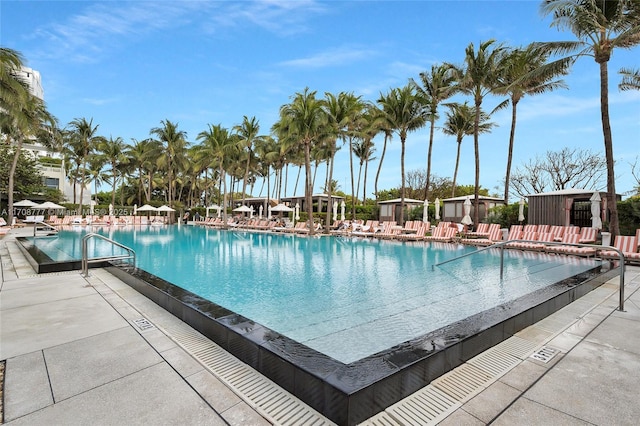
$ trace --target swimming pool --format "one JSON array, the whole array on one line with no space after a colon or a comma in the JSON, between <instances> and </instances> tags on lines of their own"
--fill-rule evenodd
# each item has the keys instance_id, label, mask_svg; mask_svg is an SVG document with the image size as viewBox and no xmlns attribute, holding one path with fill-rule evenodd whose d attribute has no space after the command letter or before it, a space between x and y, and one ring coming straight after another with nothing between
<instances>
[{"instance_id":1,"label":"swimming pool","mask_svg":"<svg viewBox=\"0 0 640 426\"><path fill-rule=\"evenodd\" d=\"M572 263L559 256L523 256L521 252L506 252L504 280L499 279L499 256L489 251L432 269L432 265L474 250L468 246L448 244L407 244L385 241L346 240L339 238L305 238L269 233L234 232L198 227L173 226L137 229L107 228L97 232L136 250L139 267L204 298L253 320L344 363L353 362L421 335L502 304L594 267L597 261L574 258ZM39 248L56 260L80 259L80 241L86 231L62 231L54 238L37 240ZM90 240L93 256L121 253L120 249L100 240Z\"/></svg>"},{"instance_id":2,"label":"swimming pool","mask_svg":"<svg viewBox=\"0 0 640 426\"><path fill-rule=\"evenodd\" d=\"M447 263L432 270L432 265L477 249L455 244L432 244L325 237L310 237L174 226L170 227L102 228L98 232L136 250L138 267L151 273L129 271L119 277L340 425L356 424L423 386L435 378L579 297L600 283L585 284L599 268L600 261L513 251L506 251L504 280L499 279L499 256L492 250ZM34 241L37 247L54 259L66 260L80 257L80 240L86 230L81 228ZM120 254L96 238L90 245L95 255Z\"/></svg>"}]
</instances>

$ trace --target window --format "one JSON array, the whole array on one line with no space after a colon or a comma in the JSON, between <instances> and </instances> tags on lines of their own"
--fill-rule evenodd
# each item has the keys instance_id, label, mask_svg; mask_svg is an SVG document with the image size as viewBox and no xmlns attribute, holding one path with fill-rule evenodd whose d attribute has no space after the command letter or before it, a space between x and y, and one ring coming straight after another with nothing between
<instances>
[{"instance_id":1,"label":"window","mask_svg":"<svg viewBox=\"0 0 640 426\"><path fill-rule=\"evenodd\" d=\"M59 179L57 178L52 178L46 177L44 182L45 186L52 188L58 188L59 186Z\"/></svg>"}]
</instances>

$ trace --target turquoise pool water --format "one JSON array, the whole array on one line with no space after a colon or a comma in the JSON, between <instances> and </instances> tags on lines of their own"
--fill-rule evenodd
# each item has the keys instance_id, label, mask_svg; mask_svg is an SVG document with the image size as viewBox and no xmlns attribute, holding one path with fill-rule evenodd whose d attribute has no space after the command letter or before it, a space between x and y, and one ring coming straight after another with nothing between
<instances>
[{"instance_id":1,"label":"turquoise pool water","mask_svg":"<svg viewBox=\"0 0 640 426\"><path fill-rule=\"evenodd\" d=\"M188 226L128 227L93 230L136 250L138 267L268 327L344 363L349 363L509 301L597 266L600 261L506 251L504 279L499 280L499 251L488 251L439 266L432 270L432 265L477 249L454 244L418 243L324 237L311 238L277 234L219 230ZM86 231L80 228L74 231L62 231L55 237L37 239L35 245L55 260L80 259L80 240ZM119 249L94 238L89 247L94 256L119 253Z\"/></svg>"}]
</instances>

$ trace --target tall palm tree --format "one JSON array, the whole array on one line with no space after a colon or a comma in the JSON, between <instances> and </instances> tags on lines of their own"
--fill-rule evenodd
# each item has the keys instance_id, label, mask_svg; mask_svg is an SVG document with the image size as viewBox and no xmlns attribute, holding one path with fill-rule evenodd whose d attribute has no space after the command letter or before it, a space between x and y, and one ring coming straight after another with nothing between
<instances>
[{"instance_id":1,"label":"tall palm tree","mask_svg":"<svg viewBox=\"0 0 640 426\"><path fill-rule=\"evenodd\" d=\"M96 135L99 125L93 125L93 117L88 122L86 118L76 118L69 123L72 134L71 142L75 145L74 151L78 157L79 171L78 179L80 184L80 195L78 212L82 215L84 188L87 181L87 164L91 155L96 148L98 144L104 141L104 137Z\"/></svg>"},{"instance_id":2,"label":"tall palm tree","mask_svg":"<svg viewBox=\"0 0 640 426\"><path fill-rule=\"evenodd\" d=\"M383 115L383 120L388 128L397 133L400 138L401 144L401 200L400 223L404 224L405 190L405 144L408 133L417 130L425 125L427 119L424 105L416 98L415 87L413 84L408 84L401 88L393 88L388 94L381 97L379 101Z\"/></svg>"},{"instance_id":3,"label":"tall palm tree","mask_svg":"<svg viewBox=\"0 0 640 426\"><path fill-rule=\"evenodd\" d=\"M384 134L383 146L380 159L376 173L374 184L374 191L376 202L378 201L378 184L380 175L382 168L388 142L392 139L393 132L387 120L385 120L385 116L382 110L375 105L371 105L369 109L369 113L372 120L372 125ZM383 96L382 93L376 103L382 103Z\"/></svg>"},{"instance_id":4,"label":"tall palm tree","mask_svg":"<svg viewBox=\"0 0 640 426\"><path fill-rule=\"evenodd\" d=\"M99 157L103 158L109 165L111 178L112 191L111 204L115 206L115 195L120 166L129 162L129 158L126 154L126 145L121 137L116 137L115 139L111 137L107 140L105 140L100 143L97 148L100 153Z\"/></svg>"},{"instance_id":5,"label":"tall palm tree","mask_svg":"<svg viewBox=\"0 0 640 426\"><path fill-rule=\"evenodd\" d=\"M225 157L236 148L237 141L232 138L230 132L220 124L214 126L209 124L208 129L199 133L195 139L201 141L201 148L195 158L209 158L211 161L211 165L217 167L220 180L221 181L223 200L218 202L223 206L223 217L225 225L227 221L227 192L225 170Z\"/></svg>"},{"instance_id":6,"label":"tall palm tree","mask_svg":"<svg viewBox=\"0 0 640 426\"><path fill-rule=\"evenodd\" d=\"M431 170L432 151L434 135L435 123L438 117L438 108L441 103L455 94L459 90L457 85L456 70L454 66L446 64L432 65L430 73L424 72L420 73L420 84L411 79L411 82L416 86L417 95L427 107L428 114L428 119L430 123L430 131L427 161L427 166L425 192L425 199L429 199L429 193Z\"/></svg>"},{"instance_id":7,"label":"tall palm tree","mask_svg":"<svg viewBox=\"0 0 640 426\"><path fill-rule=\"evenodd\" d=\"M530 44L524 48L519 48L508 51L505 58L504 68L494 93L509 95L512 108L512 114L507 163L505 178L504 201L508 205L509 193L509 186L516 126L517 106L520 100L526 95L532 96L542 94L560 88L567 88L566 84L561 80L556 80L557 76L566 74L570 61L555 61L552 66L546 66L550 54L534 44Z\"/></svg>"},{"instance_id":8,"label":"tall palm tree","mask_svg":"<svg viewBox=\"0 0 640 426\"><path fill-rule=\"evenodd\" d=\"M187 134L185 131L178 130L178 124L165 119L161 121L162 126L151 129L150 134L155 135L164 146L164 150L158 160L160 165L166 168L168 185L168 200L169 206L172 206L174 199L173 188L175 184L174 179L179 165L183 164L185 159L184 152L188 145L186 140Z\"/></svg>"},{"instance_id":9,"label":"tall palm tree","mask_svg":"<svg viewBox=\"0 0 640 426\"><path fill-rule=\"evenodd\" d=\"M324 102L316 98L316 91L310 91L306 87L302 93L296 93L291 103L283 105L280 109L280 116L287 124L287 128L290 135L303 147L305 163L305 201L307 210L310 234L314 234L312 194L313 193L311 171L311 148L323 135L327 131L326 127L327 119L326 114L323 108Z\"/></svg>"},{"instance_id":10,"label":"tall palm tree","mask_svg":"<svg viewBox=\"0 0 640 426\"><path fill-rule=\"evenodd\" d=\"M640 90L640 69L623 68L618 72L624 77L619 85L619 89L623 91L630 90Z\"/></svg>"},{"instance_id":11,"label":"tall palm tree","mask_svg":"<svg viewBox=\"0 0 640 426\"><path fill-rule=\"evenodd\" d=\"M471 107L466 102L463 104L453 103L446 106L450 109L446 114L446 118L442 130L444 134L455 136L457 144L457 152L455 168L453 178L451 197L455 197L456 186L462 140L466 136L474 134L475 109ZM496 123L488 122L489 116L482 111L480 115L479 132L482 133L488 132L491 128L495 126Z\"/></svg>"},{"instance_id":12,"label":"tall palm tree","mask_svg":"<svg viewBox=\"0 0 640 426\"><path fill-rule=\"evenodd\" d=\"M362 203L364 206L366 199L366 181L369 161L370 162L376 159L373 156L375 149L373 141L369 138L365 138L360 141L355 143L353 151L355 156L359 159L359 167L357 175L358 176L357 183L356 193L359 193L360 183L362 176L362 170L364 166L363 193Z\"/></svg>"},{"instance_id":13,"label":"tall palm tree","mask_svg":"<svg viewBox=\"0 0 640 426\"><path fill-rule=\"evenodd\" d=\"M479 44L477 52L472 42L465 50L465 64L460 76L460 88L462 92L469 95L473 98L475 107L474 126L475 179L474 198L474 216L473 221L476 226L479 222L479 207L480 169L479 143L481 106L485 97L493 92L498 85L498 78L501 74L504 61L505 48L500 45L494 46L495 40L488 40ZM500 104L497 108L506 106L506 101Z\"/></svg>"},{"instance_id":14,"label":"tall palm tree","mask_svg":"<svg viewBox=\"0 0 640 426\"><path fill-rule=\"evenodd\" d=\"M244 205L245 199L247 182L249 174L250 166L254 156L254 148L264 136L258 134L260 128L258 120L254 117L249 118L244 115L242 124L234 126L233 130L236 132L239 138L239 143L242 148L246 149L247 156L243 180L242 201Z\"/></svg>"},{"instance_id":15,"label":"tall palm tree","mask_svg":"<svg viewBox=\"0 0 640 426\"><path fill-rule=\"evenodd\" d=\"M608 63L614 50L619 48L628 49L640 44L640 2L636 0L545 0L541 5L541 12L545 15L552 15L552 27L570 30L578 40L574 41L548 42L540 44L551 53L564 54L573 54L574 59L581 56L591 56L599 66L600 76L600 95L601 117L607 169L607 183L609 218L609 230L614 236L619 234L619 230L614 165L613 142L609 112L609 98Z\"/></svg>"}]
</instances>

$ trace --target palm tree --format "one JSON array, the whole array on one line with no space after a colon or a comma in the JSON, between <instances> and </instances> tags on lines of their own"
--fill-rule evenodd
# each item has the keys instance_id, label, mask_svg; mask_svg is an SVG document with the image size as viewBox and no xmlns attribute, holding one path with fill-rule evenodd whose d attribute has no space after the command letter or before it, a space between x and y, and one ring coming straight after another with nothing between
<instances>
[{"instance_id":1,"label":"palm tree","mask_svg":"<svg viewBox=\"0 0 640 426\"><path fill-rule=\"evenodd\" d=\"M157 164L157 160L160 154L162 148L160 142L151 138L140 141L133 139L133 145L127 151L130 163L137 170L138 178L138 203L143 204L142 193L145 197L143 201L147 202L151 201L152 185Z\"/></svg>"},{"instance_id":2,"label":"palm tree","mask_svg":"<svg viewBox=\"0 0 640 426\"><path fill-rule=\"evenodd\" d=\"M366 181L369 162L375 160L373 156L375 149L374 143L372 142L371 138L366 138L356 143L355 142L353 151L355 156L359 159L359 166L356 193L359 193L361 179L363 166L364 166L363 194L362 203L364 206L366 199Z\"/></svg>"},{"instance_id":3,"label":"palm tree","mask_svg":"<svg viewBox=\"0 0 640 426\"><path fill-rule=\"evenodd\" d=\"M480 158L479 151L480 117L483 99L494 91L498 84L498 78L501 74L505 49L500 44L492 49L495 39L480 43L476 52L472 42L465 50L465 68L461 72L460 88L462 92L473 97L475 109L474 126L475 177L474 201L475 205L473 223L477 226L479 219ZM506 100L495 109L506 106Z\"/></svg>"},{"instance_id":4,"label":"palm tree","mask_svg":"<svg viewBox=\"0 0 640 426\"><path fill-rule=\"evenodd\" d=\"M99 125L94 126L92 117L88 122L86 118L77 118L69 123L72 133L70 141L74 146L74 151L77 155L78 173L78 180L80 184L80 195L78 212L82 215L84 189L87 179L87 164L91 155L96 148L98 144L105 140L96 134L98 129Z\"/></svg>"},{"instance_id":5,"label":"palm tree","mask_svg":"<svg viewBox=\"0 0 640 426\"><path fill-rule=\"evenodd\" d=\"M509 95L512 108L512 114L507 163L505 178L504 201L508 205L510 177L515 136L517 106L520 100L526 95L539 95L560 88L567 88L562 80L556 80L556 76L566 74L570 61L555 61L552 66L546 66L549 54L535 45L531 44L524 48L513 49L506 54L504 67L495 93Z\"/></svg>"},{"instance_id":6,"label":"palm tree","mask_svg":"<svg viewBox=\"0 0 640 426\"><path fill-rule=\"evenodd\" d=\"M313 217L311 163L311 157L310 155L312 146L319 141L326 130L327 117L323 108L324 102L315 98L316 91L310 91L306 87L302 93L296 93L291 103L283 105L280 109L280 117L286 124L290 137L294 138L303 147L305 163L305 201L307 209L309 231L312 236L314 232Z\"/></svg>"},{"instance_id":7,"label":"palm tree","mask_svg":"<svg viewBox=\"0 0 640 426\"><path fill-rule=\"evenodd\" d=\"M201 141L200 149L195 158L209 158L211 162L211 166L217 167L219 176L223 189L223 198L222 202L219 201L223 208L223 218L225 225L227 221L227 192L225 170L225 157L236 148L237 141L232 138L228 130L220 124L214 126L209 124L208 129L199 133L195 139Z\"/></svg>"},{"instance_id":8,"label":"palm tree","mask_svg":"<svg viewBox=\"0 0 640 426\"><path fill-rule=\"evenodd\" d=\"M378 201L378 184L380 175L382 168L388 142L392 139L393 132L389 124L385 119L384 112L375 105L371 105L369 109L370 116L373 122L372 125L384 134L383 146L380 159L378 166L374 183L374 191L376 202ZM383 101L383 96L382 93L377 102L381 104Z\"/></svg>"},{"instance_id":9,"label":"palm tree","mask_svg":"<svg viewBox=\"0 0 640 426\"><path fill-rule=\"evenodd\" d=\"M446 114L445 122L442 130L444 134L455 136L457 144L457 150L456 163L453 178L451 197L455 197L455 194L462 140L466 136L474 134L475 109L471 107L465 102L464 104L454 103L446 106L450 109ZM479 133L487 133L496 124L488 121L489 117L486 113L481 112L480 116Z\"/></svg>"},{"instance_id":10,"label":"palm tree","mask_svg":"<svg viewBox=\"0 0 640 426\"><path fill-rule=\"evenodd\" d=\"M381 104L383 116L384 125L399 135L401 143L401 201L400 224L404 224L405 190L405 145L407 134L424 126L426 122L426 113L424 105L420 103L416 96L414 84L409 84L401 88L394 88L386 95L382 96L378 102Z\"/></svg>"},{"instance_id":11,"label":"palm tree","mask_svg":"<svg viewBox=\"0 0 640 426\"><path fill-rule=\"evenodd\" d=\"M184 152L188 145L186 139L187 135L185 131L178 130L178 124L170 121L167 119L161 121L162 126L151 129L150 134L157 136L159 140L164 146L164 150L161 154L158 160L160 166L164 166L167 172L168 190L168 200L169 206L172 206L174 199L173 187L175 183L174 180L178 167L184 163Z\"/></svg>"},{"instance_id":12,"label":"palm tree","mask_svg":"<svg viewBox=\"0 0 640 426\"><path fill-rule=\"evenodd\" d=\"M640 69L635 69L623 68L618 72L624 77L619 85L619 89L623 91L630 90L640 90Z\"/></svg>"},{"instance_id":13,"label":"palm tree","mask_svg":"<svg viewBox=\"0 0 640 426\"><path fill-rule=\"evenodd\" d=\"M260 127L258 122L255 117L248 118L248 117L244 115L242 124L234 126L234 131L239 135L239 144L247 150L247 156L243 182L242 199L243 205L245 201L246 187L249 173L250 165L254 155L253 151L256 144L260 143L260 141L264 136L259 135L259 131Z\"/></svg>"},{"instance_id":14,"label":"palm tree","mask_svg":"<svg viewBox=\"0 0 640 426\"><path fill-rule=\"evenodd\" d=\"M115 206L115 193L117 185L118 175L120 166L129 162L129 158L125 153L126 149L126 145L121 137L115 138L111 137L107 140L105 140L100 143L97 148L101 153L99 156L103 158L110 166L110 170L112 190L111 204Z\"/></svg>"},{"instance_id":15,"label":"palm tree","mask_svg":"<svg viewBox=\"0 0 640 426\"><path fill-rule=\"evenodd\" d=\"M428 147L425 193L425 199L429 199L429 193L431 169L432 151L434 135L435 123L438 117L438 108L441 103L452 96L459 90L457 84L456 71L454 65L446 64L433 65L430 73L424 72L420 73L420 79L421 85L412 80L410 81L416 86L417 95L426 106L428 110L430 126L429 146Z\"/></svg>"},{"instance_id":16,"label":"palm tree","mask_svg":"<svg viewBox=\"0 0 640 426\"><path fill-rule=\"evenodd\" d=\"M541 5L541 13L554 16L551 25L560 29L569 29L576 37L578 41L548 42L539 44L550 53L569 54L576 52L572 57L592 56L599 66L600 76L600 95L601 117L607 169L607 184L609 216L609 230L614 236L619 234L619 230L614 166L613 143L609 113L608 62L615 48L629 49L640 44L640 3L636 0L546 0Z\"/></svg>"}]
</instances>

